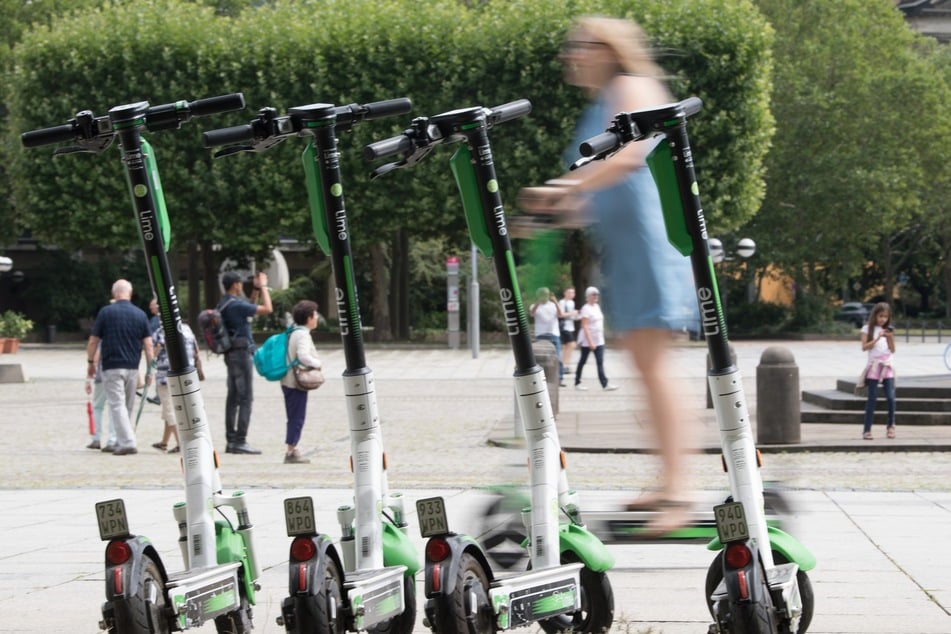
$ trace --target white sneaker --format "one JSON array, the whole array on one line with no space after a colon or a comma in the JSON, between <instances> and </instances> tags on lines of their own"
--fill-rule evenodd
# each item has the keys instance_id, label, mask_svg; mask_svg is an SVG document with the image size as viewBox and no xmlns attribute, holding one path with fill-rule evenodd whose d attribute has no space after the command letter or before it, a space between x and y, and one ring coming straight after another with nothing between
<instances>
[{"instance_id":1,"label":"white sneaker","mask_svg":"<svg viewBox=\"0 0 951 634\"><path fill-rule=\"evenodd\" d=\"M574 386L575 390L582 391L587 391L588 389L587 387L580 384L577 384Z\"/></svg>"},{"instance_id":2,"label":"white sneaker","mask_svg":"<svg viewBox=\"0 0 951 634\"><path fill-rule=\"evenodd\" d=\"M604 391L614 391L618 389L618 386L611 384L608 385L603 387Z\"/></svg>"}]
</instances>

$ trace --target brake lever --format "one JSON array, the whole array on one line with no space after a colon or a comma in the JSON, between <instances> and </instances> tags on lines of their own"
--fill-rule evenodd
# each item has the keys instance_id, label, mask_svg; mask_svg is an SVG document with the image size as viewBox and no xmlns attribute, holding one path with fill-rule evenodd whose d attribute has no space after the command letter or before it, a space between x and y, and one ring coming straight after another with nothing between
<instances>
[{"instance_id":1,"label":"brake lever","mask_svg":"<svg viewBox=\"0 0 951 634\"><path fill-rule=\"evenodd\" d=\"M114 135L78 140L77 145L60 147L54 149L53 156L75 153L92 153L97 154L102 152L110 147L114 139Z\"/></svg>"},{"instance_id":2,"label":"brake lever","mask_svg":"<svg viewBox=\"0 0 951 634\"><path fill-rule=\"evenodd\" d=\"M250 145L236 145L227 147L216 152L213 156L215 158L219 158L224 157L241 152L253 152L254 148Z\"/></svg>"}]
</instances>

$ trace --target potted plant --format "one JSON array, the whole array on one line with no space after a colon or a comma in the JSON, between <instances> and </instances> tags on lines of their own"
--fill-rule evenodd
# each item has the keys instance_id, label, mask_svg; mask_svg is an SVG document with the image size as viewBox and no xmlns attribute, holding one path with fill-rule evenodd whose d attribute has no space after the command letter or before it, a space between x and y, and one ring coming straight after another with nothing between
<instances>
[{"instance_id":1,"label":"potted plant","mask_svg":"<svg viewBox=\"0 0 951 634\"><path fill-rule=\"evenodd\" d=\"M0 315L0 338L5 338L3 351L7 353L16 353L19 345L19 341L26 336L33 327L33 322L21 314L11 310L9 310Z\"/></svg>"}]
</instances>

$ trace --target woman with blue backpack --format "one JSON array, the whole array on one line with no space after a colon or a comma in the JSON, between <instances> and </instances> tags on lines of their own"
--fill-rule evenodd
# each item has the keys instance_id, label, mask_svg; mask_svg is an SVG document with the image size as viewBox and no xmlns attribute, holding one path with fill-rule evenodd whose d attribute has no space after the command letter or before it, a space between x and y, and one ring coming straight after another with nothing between
<instances>
[{"instance_id":1,"label":"woman with blue backpack","mask_svg":"<svg viewBox=\"0 0 951 634\"><path fill-rule=\"evenodd\" d=\"M322 367L310 332L318 325L318 304L310 300L302 300L292 308L293 329L287 334L287 346L288 368L284 376L280 381L283 394L287 419L285 440L287 448L283 463L292 464L305 464L311 461L302 457L297 448L301 437L306 415L308 391L299 386L295 370L299 366L318 369Z\"/></svg>"}]
</instances>

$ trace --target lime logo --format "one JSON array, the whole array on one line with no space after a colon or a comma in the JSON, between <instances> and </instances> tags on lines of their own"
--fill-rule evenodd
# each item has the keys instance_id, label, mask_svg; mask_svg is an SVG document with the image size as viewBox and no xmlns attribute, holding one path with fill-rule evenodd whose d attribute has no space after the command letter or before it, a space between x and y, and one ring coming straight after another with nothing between
<instances>
[{"instance_id":1,"label":"lime logo","mask_svg":"<svg viewBox=\"0 0 951 634\"><path fill-rule=\"evenodd\" d=\"M342 185L339 183L334 183L331 187L330 191L332 196L337 197L342 196Z\"/></svg>"},{"instance_id":2,"label":"lime logo","mask_svg":"<svg viewBox=\"0 0 951 634\"><path fill-rule=\"evenodd\" d=\"M697 183L696 181L691 184L691 192L696 196L700 195L699 194L699 188Z\"/></svg>"},{"instance_id":3,"label":"lime logo","mask_svg":"<svg viewBox=\"0 0 951 634\"><path fill-rule=\"evenodd\" d=\"M498 192L499 188L497 180L491 178L487 184L487 188L489 192L494 193Z\"/></svg>"},{"instance_id":4,"label":"lime logo","mask_svg":"<svg viewBox=\"0 0 951 634\"><path fill-rule=\"evenodd\" d=\"M134 186L133 192L136 197L139 198L145 197L147 193L147 187L142 184L138 184Z\"/></svg>"}]
</instances>

